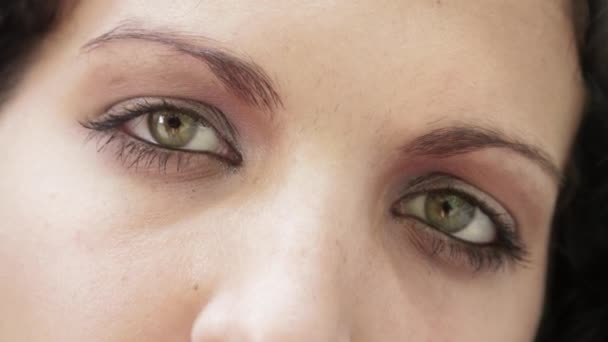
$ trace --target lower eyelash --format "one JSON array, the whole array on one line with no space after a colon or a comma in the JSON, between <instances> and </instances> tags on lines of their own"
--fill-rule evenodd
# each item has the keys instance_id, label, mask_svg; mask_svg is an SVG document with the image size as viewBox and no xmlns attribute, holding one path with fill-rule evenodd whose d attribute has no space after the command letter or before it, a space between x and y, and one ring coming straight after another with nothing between
<instances>
[{"instance_id":1,"label":"lower eyelash","mask_svg":"<svg viewBox=\"0 0 608 342\"><path fill-rule=\"evenodd\" d=\"M133 169L137 171L155 171L162 174L167 174L171 172L178 172L189 169L197 158L206 158L207 164L210 158L214 159L215 157L207 154L184 152L161 148L134 138L118 130L111 130L107 131L94 131L88 136L87 141L96 140L97 151L101 152L110 148L114 149L115 158L128 169Z\"/></svg>"},{"instance_id":2,"label":"lower eyelash","mask_svg":"<svg viewBox=\"0 0 608 342\"><path fill-rule=\"evenodd\" d=\"M464 264L473 269L476 273L487 270L493 271L497 271L510 264L524 265L528 262L527 257L527 253L524 249L513 242L506 240L510 239L501 235L499 239L504 240L495 245L474 245L446 235L437 231L421 221L411 218L403 218L403 220L408 220L413 227L406 230L408 238L417 250L435 261L452 264L458 267Z\"/></svg>"},{"instance_id":3,"label":"lower eyelash","mask_svg":"<svg viewBox=\"0 0 608 342\"><path fill-rule=\"evenodd\" d=\"M169 161L173 156L173 152L163 151L150 145L125 136L120 132L94 132L90 138L98 137L97 147L97 151L101 152L105 150L114 143L116 146L115 157L124 165L129 169L138 169L142 168L149 169L153 166L158 167L158 171L167 172L167 166Z\"/></svg>"}]
</instances>

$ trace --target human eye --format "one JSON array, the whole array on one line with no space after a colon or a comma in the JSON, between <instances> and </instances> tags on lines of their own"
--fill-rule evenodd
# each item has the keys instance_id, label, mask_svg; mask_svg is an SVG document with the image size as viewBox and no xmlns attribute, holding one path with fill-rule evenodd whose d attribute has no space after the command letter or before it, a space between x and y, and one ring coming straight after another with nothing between
<instances>
[{"instance_id":1,"label":"human eye","mask_svg":"<svg viewBox=\"0 0 608 342\"><path fill-rule=\"evenodd\" d=\"M509 261L520 263L525 261L526 251L517 232L514 219L499 203L477 189L452 176L434 174L417 180L408 193L392 205L392 215L401 220L413 221L417 231L417 246L423 248L425 252L449 262L458 264L465 260L474 270L497 269L505 265Z\"/></svg>"},{"instance_id":2,"label":"human eye","mask_svg":"<svg viewBox=\"0 0 608 342\"><path fill-rule=\"evenodd\" d=\"M93 131L93 135L100 135L100 150L106 149L109 145L117 144L115 152L119 160L131 168L150 170L156 166L165 173L169 169L176 171L187 169L196 160L201 158L212 159L232 167L240 166L243 160L237 146L237 133L224 114L217 108L208 104L188 100L147 97L127 100L113 106L98 119L83 122L83 126Z\"/></svg>"}]
</instances>

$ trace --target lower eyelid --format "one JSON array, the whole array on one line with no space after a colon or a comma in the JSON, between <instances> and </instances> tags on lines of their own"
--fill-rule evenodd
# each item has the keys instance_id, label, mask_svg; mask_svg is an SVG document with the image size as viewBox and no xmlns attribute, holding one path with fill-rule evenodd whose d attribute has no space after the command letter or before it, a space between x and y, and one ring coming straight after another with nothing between
<instances>
[{"instance_id":1,"label":"lower eyelid","mask_svg":"<svg viewBox=\"0 0 608 342\"><path fill-rule=\"evenodd\" d=\"M112 131L94 132L90 139L96 139L97 153L104 153L113 157L128 170L144 176L174 176L187 180L209 177L223 172L230 168L227 163L216 156L204 153L193 153L166 149L138 139L117 129Z\"/></svg>"},{"instance_id":2,"label":"lower eyelid","mask_svg":"<svg viewBox=\"0 0 608 342\"><path fill-rule=\"evenodd\" d=\"M399 228L405 240L405 245L413 247L419 255L426 259L432 264L442 268L457 269L457 270L478 272L483 271L499 270L512 260L507 251L498 246L484 245L475 245L451 236L436 230L420 220L415 218L399 218L401 224Z\"/></svg>"}]
</instances>

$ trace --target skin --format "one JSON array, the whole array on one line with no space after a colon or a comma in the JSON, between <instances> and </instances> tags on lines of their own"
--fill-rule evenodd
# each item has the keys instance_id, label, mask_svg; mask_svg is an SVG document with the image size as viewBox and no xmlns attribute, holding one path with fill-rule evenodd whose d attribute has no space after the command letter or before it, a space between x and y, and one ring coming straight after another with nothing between
<instances>
[{"instance_id":1,"label":"skin","mask_svg":"<svg viewBox=\"0 0 608 342\"><path fill-rule=\"evenodd\" d=\"M0 144L3 152L0 182L0 341L532 341L542 309L548 236L559 185L547 169L508 148L491 147L445 156L406 153L402 146L433 129L469 124L495 130L538 147L559 170L564 168L580 117L583 95L572 21L567 6L558 1L424 1L181 1L175 6L163 1L87 1L77 6L45 42L9 102L0 109ZM101 150L80 122L101 117L105 109L125 99L141 96L176 97L211 103L222 110L238 131L244 162L242 167L229 171L216 160L201 158L182 172L130 168L116 159L111 147ZM413 220L396 220L389 211L412 177L439 172L459 177L499 203L512 215L528 252L526 263L508 262L497 269L474 269L460 258L430 255L416 245L418 233ZM181 34L188 43L219 46L258 64L270 77L283 103L270 109L259 108L229 92L203 63L156 43L137 39L117 40L84 50L84 44L126 22L146 29Z\"/></svg>"}]
</instances>

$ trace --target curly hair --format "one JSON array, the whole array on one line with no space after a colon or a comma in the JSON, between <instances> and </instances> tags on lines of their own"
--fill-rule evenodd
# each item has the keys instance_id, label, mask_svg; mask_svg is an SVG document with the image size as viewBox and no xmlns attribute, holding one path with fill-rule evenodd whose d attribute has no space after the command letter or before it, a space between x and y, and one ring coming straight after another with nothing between
<instances>
[{"instance_id":1,"label":"curly hair","mask_svg":"<svg viewBox=\"0 0 608 342\"><path fill-rule=\"evenodd\" d=\"M537 341L568 341L585 342L608 341L608 278L604 273L608 265L608 105L607 96L608 92L608 0L588 0L588 23L583 38L581 56L581 66L588 88L588 101L582 124L576 139L571 160L571 169L567 186L562 190L554 218L550 256L551 262L548 283L545 311Z\"/></svg>"},{"instance_id":2,"label":"curly hair","mask_svg":"<svg viewBox=\"0 0 608 342\"><path fill-rule=\"evenodd\" d=\"M574 145L567 184L562 190L555 212L550 253L550 264L544 312L536 341L567 342L591 342L608 341L608 277L601 272L608 267L608 103L606 95L608 91L608 0L589 0L585 3L587 22L581 32L581 66L588 88L588 103L585 110L583 121ZM57 0L15 0L0 2L0 105L19 81L19 77L35 53L37 46L56 25L65 1Z\"/></svg>"}]
</instances>

